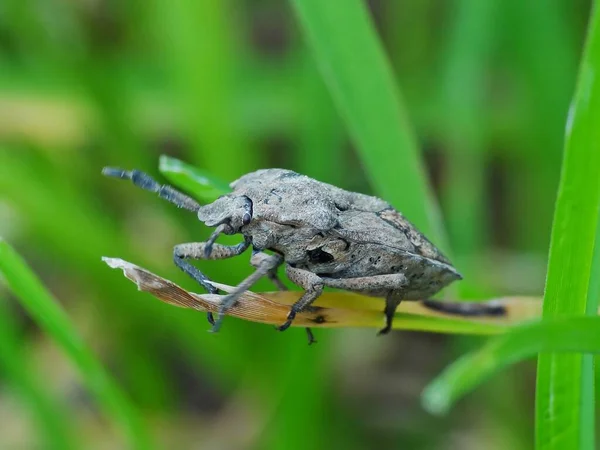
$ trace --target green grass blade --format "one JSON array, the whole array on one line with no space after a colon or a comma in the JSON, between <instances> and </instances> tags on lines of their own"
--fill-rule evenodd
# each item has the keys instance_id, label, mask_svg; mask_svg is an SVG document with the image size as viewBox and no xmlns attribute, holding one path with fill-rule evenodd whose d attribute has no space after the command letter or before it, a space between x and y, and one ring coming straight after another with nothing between
<instances>
[{"instance_id":1,"label":"green grass blade","mask_svg":"<svg viewBox=\"0 0 600 450\"><path fill-rule=\"evenodd\" d=\"M443 122L445 149L447 156L443 186L441 190L443 196L449 234L453 249L458 256L479 255L487 240L486 232L489 228L486 218L486 204L489 200L486 196L486 125L484 111L488 92L486 88L487 73L491 51L496 39L494 24L499 6L495 0L488 0L474 3L469 0L459 0L456 4L452 26L448 34L445 65L441 81L441 98L444 114Z\"/></svg>"},{"instance_id":2,"label":"green grass blade","mask_svg":"<svg viewBox=\"0 0 600 450\"><path fill-rule=\"evenodd\" d=\"M550 232L555 200L554 194L557 190L561 162L565 120L574 89L578 62L583 42L579 35L586 27L577 27L576 36L569 15L569 5L554 1L551 8L548 2L508 0L502 2L501 14L506 15L499 30L503 42L511 42L507 47L509 60L507 64L526 95L520 97L518 109L527 112L519 122L523 134L520 142L515 143L514 149L519 151L520 164L511 173L510 197L505 200L512 203L514 233L511 237L513 244L523 251L547 251L550 240ZM527 197L523 200L523 192L527 192ZM588 14L582 10L581 14Z\"/></svg>"},{"instance_id":3,"label":"green grass blade","mask_svg":"<svg viewBox=\"0 0 600 450\"><path fill-rule=\"evenodd\" d=\"M65 352L78 369L90 389L95 395L107 414L118 426L122 428L133 448L141 449L150 448L150 442L149 437L135 409L115 384L98 360L81 339L67 316L33 273L22 258L5 241L0 239L0 274L4 279L9 287L20 300L23 306L44 331L50 335Z\"/></svg>"},{"instance_id":4,"label":"green grass blade","mask_svg":"<svg viewBox=\"0 0 600 450\"><path fill-rule=\"evenodd\" d=\"M582 317L551 319L521 326L506 334L493 338L481 349L463 356L451 365L426 388L422 397L423 406L431 412L439 414L445 412L462 396L474 388L492 374L502 368L533 356L543 351L600 353L600 317Z\"/></svg>"},{"instance_id":5,"label":"green grass blade","mask_svg":"<svg viewBox=\"0 0 600 450\"><path fill-rule=\"evenodd\" d=\"M341 8L339 2L325 2L318 0L292 0L295 10L325 81L357 147L370 179L378 194L395 205L428 236L441 246L445 246L439 213L426 177L415 139L404 110L390 66L364 3L360 0L347 0Z\"/></svg>"},{"instance_id":6,"label":"green grass blade","mask_svg":"<svg viewBox=\"0 0 600 450\"><path fill-rule=\"evenodd\" d=\"M588 293L586 309L586 315L593 316L598 314L598 309L600 297L600 264L600 239L596 239L593 257L590 281L588 289ZM581 407L581 413L583 424L581 438L593 442L596 440L595 410L595 402L596 396L594 391L587 397L582 398ZM593 355L584 355L582 363L582 385L592 386L596 385L595 378L597 375L597 369L595 366L596 357ZM600 236L600 216L597 223L596 236ZM587 436L583 433L588 433Z\"/></svg>"},{"instance_id":7,"label":"green grass blade","mask_svg":"<svg viewBox=\"0 0 600 450\"><path fill-rule=\"evenodd\" d=\"M72 423L68 420L67 413L63 405L50 396L42 384L39 376L31 370L30 364L26 360L27 353L24 349L12 319L11 313L0 297L0 367L7 376L7 380L11 386L15 387L21 397L28 406L31 414L37 422L44 440L44 447L59 450L75 449L76 447L73 435L73 429L68 426Z\"/></svg>"},{"instance_id":8,"label":"green grass blade","mask_svg":"<svg viewBox=\"0 0 600 450\"><path fill-rule=\"evenodd\" d=\"M193 161L213 173L218 173L230 180L239 176L258 163L258 155L248 149L245 141L234 128L235 107L234 89L237 72L235 35L233 31L237 28L235 12L231 1L201 2L191 0L175 1L155 0L148 5L152 10L152 19L156 25L157 39L164 51L163 59L174 85L185 124L184 136L191 144Z\"/></svg>"},{"instance_id":9,"label":"green grass blade","mask_svg":"<svg viewBox=\"0 0 600 450\"><path fill-rule=\"evenodd\" d=\"M600 201L600 89L597 73L600 69L600 9L596 8L591 18L588 38L581 65L578 83L567 126L564 160L554 219L544 301L544 318L584 314L588 311L595 312L596 308L587 306L589 288ZM582 355L563 355L541 354L538 363L536 402L536 443L538 449L553 449L566 448L593 449L593 421L583 415L583 411L590 413L594 410L584 404L594 399L594 388L591 374L583 374ZM592 371L591 364L585 364L585 372Z\"/></svg>"},{"instance_id":10,"label":"green grass blade","mask_svg":"<svg viewBox=\"0 0 600 450\"><path fill-rule=\"evenodd\" d=\"M160 172L173 184L191 194L197 199L209 203L213 201L220 196L225 194L231 191L228 185L228 183L204 171L184 162L174 158L163 155L160 157L159 168Z\"/></svg>"},{"instance_id":11,"label":"green grass blade","mask_svg":"<svg viewBox=\"0 0 600 450\"><path fill-rule=\"evenodd\" d=\"M301 91L300 99L301 103L298 135L297 168L299 172L318 180L338 185L349 186L343 174L347 173L345 149L344 143L347 138L338 114L335 109L329 93L315 64L314 59L308 51L304 51L298 75L298 81Z\"/></svg>"}]
</instances>

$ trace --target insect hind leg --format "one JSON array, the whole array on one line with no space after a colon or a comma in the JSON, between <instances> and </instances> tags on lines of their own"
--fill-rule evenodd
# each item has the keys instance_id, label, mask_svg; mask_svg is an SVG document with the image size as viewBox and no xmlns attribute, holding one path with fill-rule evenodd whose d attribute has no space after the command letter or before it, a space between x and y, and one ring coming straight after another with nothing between
<instances>
[{"instance_id":1,"label":"insect hind leg","mask_svg":"<svg viewBox=\"0 0 600 450\"><path fill-rule=\"evenodd\" d=\"M384 310L385 320L385 327L378 331L378 335L383 335L387 334L391 331L394 318L396 311L402 300L402 297L392 296L386 297L386 302Z\"/></svg>"},{"instance_id":2,"label":"insect hind leg","mask_svg":"<svg viewBox=\"0 0 600 450\"><path fill-rule=\"evenodd\" d=\"M382 335L389 333L392 328L395 313L398 306L404 297L403 292L408 282L406 276L400 272L393 274L388 274L363 277L348 278L346 279L323 278L324 284L329 287L340 288L369 295L380 297L386 297L386 304L384 309L385 321L385 326L377 334Z\"/></svg>"},{"instance_id":3,"label":"insect hind leg","mask_svg":"<svg viewBox=\"0 0 600 450\"><path fill-rule=\"evenodd\" d=\"M277 274L277 267L268 272L267 276L272 283L281 291L287 291L288 289L286 285L281 281ZM269 255L263 252L256 250L253 251L253 256L251 259L251 264L256 268L257 268L261 260L268 257ZM308 340L308 344L311 345L317 342L311 329L307 327L305 328ZM276 328L281 331L281 327Z\"/></svg>"},{"instance_id":4,"label":"insect hind leg","mask_svg":"<svg viewBox=\"0 0 600 450\"><path fill-rule=\"evenodd\" d=\"M295 268L287 264L286 269L286 274L291 281L305 289L305 291L298 301L295 302L292 306L285 323L278 327L278 331L283 331L289 328L298 313L303 311L309 306L322 294L323 288L323 281L319 276L311 272L301 269ZM310 328L306 328L309 346L316 341Z\"/></svg>"}]
</instances>

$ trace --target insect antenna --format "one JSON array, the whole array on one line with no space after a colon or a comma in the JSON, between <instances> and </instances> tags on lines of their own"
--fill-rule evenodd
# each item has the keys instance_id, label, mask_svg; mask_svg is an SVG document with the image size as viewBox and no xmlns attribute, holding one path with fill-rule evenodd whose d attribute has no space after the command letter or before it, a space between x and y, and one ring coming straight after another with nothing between
<instances>
[{"instance_id":1,"label":"insect antenna","mask_svg":"<svg viewBox=\"0 0 600 450\"><path fill-rule=\"evenodd\" d=\"M161 185L149 175L138 170L127 171L119 168L105 167L102 171L103 175L110 177L118 178L132 181L137 186L145 190L157 193L162 198L174 204L179 207L195 212L197 212L201 206L200 204L190 197L178 191L174 188L168 185Z\"/></svg>"}]
</instances>

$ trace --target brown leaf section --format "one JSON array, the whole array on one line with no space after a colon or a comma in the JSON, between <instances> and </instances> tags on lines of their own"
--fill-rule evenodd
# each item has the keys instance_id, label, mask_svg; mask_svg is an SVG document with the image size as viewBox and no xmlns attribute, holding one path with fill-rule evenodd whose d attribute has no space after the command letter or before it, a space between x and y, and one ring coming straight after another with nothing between
<instances>
[{"instance_id":1,"label":"brown leaf section","mask_svg":"<svg viewBox=\"0 0 600 450\"><path fill-rule=\"evenodd\" d=\"M434 311L417 302L405 302L400 305L394 328L465 334L493 334L501 332L510 326L540 317L541 305L539 299L524 297L511 297L493 300L503 304L506 308L507 314L502 317L462 317ZM329 327L380 327L383 323L383 310L384 302L380 299L343 292L327 292L309 310L298 314L292 326ZM139 290L149 293L162 301L175 306L202 311L217 312L223 295L209 294L198 294L187 291L174 283L122 259L104 257L103 259L110 267L122 270L125 276L137 285ZM291 304L300 297L301 292L295 291L272 292L260 294L246 291L226 315L260 323L279 325L285 322ZM216 287L225 292L231 292L235 287L213 282Z\"/></svg>"}]
</instances>

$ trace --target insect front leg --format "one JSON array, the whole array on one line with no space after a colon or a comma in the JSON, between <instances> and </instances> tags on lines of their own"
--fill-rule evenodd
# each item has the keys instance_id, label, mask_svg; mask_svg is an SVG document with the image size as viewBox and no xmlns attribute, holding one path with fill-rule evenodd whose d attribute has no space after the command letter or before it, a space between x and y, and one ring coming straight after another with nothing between
<instances>
[{"instance_id":1,"label":"insect front leg","mask_svg":"<svg viewBox=\"0 0 600 450\"><path fill-rule=\"evenodd\" d=\"M261 278L277 268L283 262L283 258L280 254L268 255L264 254L265 258L259 258L256 262L256 269L254 273L249 276L238 285L234 291L230 293L222 299L217 318L213 325L212 332L217 332L221 325L225 312L236 303L241 294L247 290ZM213 250L213 252L216 250L216 246Z\"/></svg>"},{"instance_id":2,"label":"insect front leg","mask_svg":"<svg viewBox=\"0 0 600 450\"><path fill-rule=\"evenodd\" d=\"M301 298L293 304L290 312L285 323L278 328L279 331L283 331L289 328L294 319L297 314L307 308L311 304L322 294L323 288L323 281L318 275L306 270L295 268L287 264L286 269L286 274L290 280L304 289L305 291ZM309 344L315 342L314 337L309 328L306 328L309 340Z\"/></svg>"},{"instance_id":3,"label":"insect front leg","mask_svg":"<svg viewBox=\"0 0 600 450\"><path fill-rule=\"evenodd\" d=\"M362 293L368 295L386 297L386 302L384 312L386 324L378 333L380 335L386 334L391 330L394 317L397 308L403 298L403 292L407 285L408 281L405 275L400 272L395 274L388 274L365 277L347 278L322 278L326 286Z\"/></svg>"},{"instance_id":4,"label":"insect front leg","mask_svg":"<svg viewBox=\"0 0 600 450\"><path fill-rule=\"evenodd\" d=\"M240 255L247 249L250 244L250 240L246 239L239 244L231 246L226 246L210 242L186 243L178 245L174 247L174 264L195 280L211 294L215 294L218 290L202 272L196 267L187 261L187 259L209 259L213 260L220 259L224 259ZM212 326L215 322L212 313L208 311L207 317ZM210 246L210 252L205 251L207 246Z\"/></svg>"}]
</instances>

